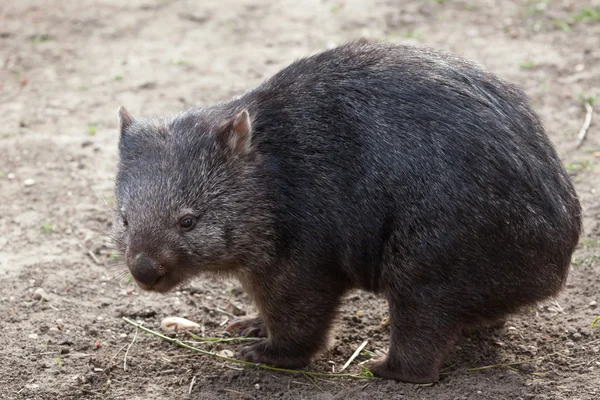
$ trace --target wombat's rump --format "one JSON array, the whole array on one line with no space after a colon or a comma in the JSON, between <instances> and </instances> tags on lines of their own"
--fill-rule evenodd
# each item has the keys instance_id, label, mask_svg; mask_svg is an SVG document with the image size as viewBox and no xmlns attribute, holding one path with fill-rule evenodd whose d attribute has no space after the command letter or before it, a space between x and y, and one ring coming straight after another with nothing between
<instances>
[{"instance_id":1,"label":"wombat's rump","mask_svg":"<svg viewBox=\"0 0 600 400\"><path fill-rule=\"evenodd\" d=\"M376 375L412 382L436 381L439 367L461 328L496 320L523 306L556 294L564 283L581 228L580 207L574 189L540 123L523 92L464 60L428 49L360 42L348 44L295 62L258 87L231 101L156 120L137 120L121 109L120 163L116 182L117 210L115 237L139 286L162 292L202 272L225 272L238 277L261 311L258 319L233 323L245 333L266 337L240 351L244 359L287 367L302 367L326 344L326 335L342 294L355 287L383 294L390 304L390 348L386 359L370 365Z\"/></svg>"}]
</instances>

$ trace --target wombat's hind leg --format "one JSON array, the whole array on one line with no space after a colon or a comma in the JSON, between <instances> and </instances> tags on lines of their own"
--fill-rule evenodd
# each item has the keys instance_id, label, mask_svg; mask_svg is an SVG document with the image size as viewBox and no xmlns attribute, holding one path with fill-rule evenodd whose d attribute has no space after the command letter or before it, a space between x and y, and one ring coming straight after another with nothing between
<instances>
[{"instance_id":1,"label":"wombat's hind leg","mask_svg":"<svg viewBox=\"0 0 600 400\"><path fill-rule=\"evenodd\" d=\"M436 304L421 304L415 299L396 299L388 297L390 309L390 347L386 358L372 363L368 367L374 375L405 382L418 383L430 383L439 380L439 370L442 363L459 334L460 326L445 312L437 308Z\"/></svg>"},{"instance_id":2,"label":"wombat's hind leg","mask_svg":"<svg viewBox=\"0 0 600 400\"><path fill-rule=\"evenodd\" d=\"M249 337L267 337L267 331L262 317L258 316L259 317L251 318L246 317L244 318L237 318L231 321L226 328L227 332L235 331L239 332L240 336Z\"/></svg>"}]
</instances>

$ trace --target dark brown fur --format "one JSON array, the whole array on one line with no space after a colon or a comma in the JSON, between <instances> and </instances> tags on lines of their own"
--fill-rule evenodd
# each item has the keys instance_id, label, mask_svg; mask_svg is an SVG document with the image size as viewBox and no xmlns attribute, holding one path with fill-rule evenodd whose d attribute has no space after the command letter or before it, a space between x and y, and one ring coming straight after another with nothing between
<instances>
[{"instance_id":1,"label":"dark brown fur","mask_svg":"<svg viewBox=\"0 0 600 400\"><path fill-rule=\"evenodd\" d=\"M390 347L387 358L371 365L372 372L383 377L412 382L430 382L438 379L439 367L461 330L495 320L557 293L563 285L581 228L580 206L571 183L537 116L520 90L462 59L430 49L362 43L345 45L296 62L256 88L231 101L158 120L137 120L121 109L120 161L116 189L118 210L114 232L134 277L143 288L163 292L202 272L226 273L238 277L261 311L258 320L235 321L230 328L265 338L241 350L243 359L286 367L304 367L323 346L342 295L353 287L384 295L390 306Z\"/></svg>"}]
</instances>

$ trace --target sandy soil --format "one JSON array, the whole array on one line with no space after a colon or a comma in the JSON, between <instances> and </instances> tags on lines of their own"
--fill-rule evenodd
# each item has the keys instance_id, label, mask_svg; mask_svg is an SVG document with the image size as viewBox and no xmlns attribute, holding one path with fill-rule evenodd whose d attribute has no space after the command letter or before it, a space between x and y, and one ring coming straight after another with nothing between
<instances>
[{"instance_id":1,"label":"sandy soil","mask_svg":"<svg viewBox=\"0 0 600 400\"><path fill-rule=\"evenodd\" d=\"M3 0L0 4L0 390L0 398L19 399L97 398L118 399L224 398L339 399L600 399L600 328L589 327L600 311L600 222L599 176L600 139L598 102L594 106L594 118L582 148L575 148L576 136L586 114L582 99L600 95L600 7L599 1L423 1L284 1L178 0L29 1ZM246 90L296 58L356 37L433 46L453 51L479 62L505 79L519 83L531 97L576 184L584 206L585 234L575 255L568 286L560 297L511 318L503 329L464 336L449 359L441 382L427 387L380 380L318 379L247 369L181 349L141 332L128 350L126 370L123 357L136 332L121 320L124 315L157 330L162 317L176 314L202 323L204 336L223 336L224 309L233 301L250 313L250 305L236 282L198 280L168 295L149 294L112 279L123 270L109 243L117 135L116 109L121 103L136 115L168 114L196 105L225 100ZM310 370L328 372L341 366L363 340L368 339L368 351L386 350L387 334L381 323L387 309L383 301L365 293L353 293L343 305L333 347L312 364ZM362 373L358 363L369 357L361 354L348 370L352 373ZM233 343L206 346L213 350L235 349ZM520 364L473 371L469 369L516 362Z\"/></svg>"}]
</instances>

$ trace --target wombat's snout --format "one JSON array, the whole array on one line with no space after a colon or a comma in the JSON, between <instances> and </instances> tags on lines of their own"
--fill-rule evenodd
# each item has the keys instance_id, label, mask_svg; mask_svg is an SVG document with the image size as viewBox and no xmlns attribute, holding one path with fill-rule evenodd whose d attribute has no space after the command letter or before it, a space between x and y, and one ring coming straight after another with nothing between
<instances>
[{"instance_id":1,"label":"wombat's snout","mask_svg":"<svg viewBox=\"0 0 600 400\"><path fill-rule=\"evenodd\" d=\"M144 289L148 289L157 283L161 276L159 265L144 254L138 254L134 261L130 266L130 270L138 285Z\"/></svg>"}]
</instances>

